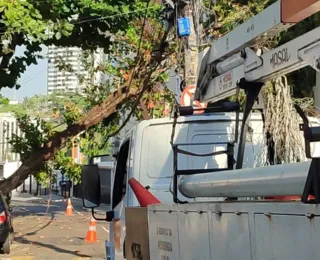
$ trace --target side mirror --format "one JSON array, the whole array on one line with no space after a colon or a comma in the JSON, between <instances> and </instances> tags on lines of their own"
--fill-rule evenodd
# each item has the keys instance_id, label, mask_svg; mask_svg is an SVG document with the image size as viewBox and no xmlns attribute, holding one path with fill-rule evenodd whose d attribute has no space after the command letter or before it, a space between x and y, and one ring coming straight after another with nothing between
<instances>
[{"instance_id":1,"label":"side mirror","mask_svg":"<svg viewBox=\"0 0 320 260\"><path fill-rule=\"evenodd\" d=\"M100 178L99 169L97 165L84 165L82 169L81 177L82 181L81 183L82 187L82 192L83 206L86 208L92 208L90 209L96 208L100 206L100 200L101 196L100 187Z\"/></svg>"}]
</instances>

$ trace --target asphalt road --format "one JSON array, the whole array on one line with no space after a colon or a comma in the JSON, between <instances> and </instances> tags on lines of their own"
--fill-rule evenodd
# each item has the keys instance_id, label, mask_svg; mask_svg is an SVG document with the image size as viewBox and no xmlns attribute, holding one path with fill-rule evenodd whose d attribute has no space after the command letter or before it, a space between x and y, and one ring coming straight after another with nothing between
<instances>
[{"instance_id":1,"label":"asphalt road","mask_svg":"<svg viewBox=\"0 0 320 260\"><path fill-rule=\"evenodd\" d=\"M74 215L69 217L65 215L66 206L65 202L50 203L50 205L43 203L38 203L13 201L12 206L13 210L12 214L14 219L13 222L15 233L15 238L12 246L10 255L0 255L0 259L25 260L63 259L89 259L98 260L105 259L105 250L104 245L105 241L108 237L108 226L106 222L98 223L96 226L98 241L97 243L88 243L84 241L89 227L90 217L90 212L82 208L81 203L77 202L73 203L74 210L73 211Z\"/></svg>"}]
</instances>

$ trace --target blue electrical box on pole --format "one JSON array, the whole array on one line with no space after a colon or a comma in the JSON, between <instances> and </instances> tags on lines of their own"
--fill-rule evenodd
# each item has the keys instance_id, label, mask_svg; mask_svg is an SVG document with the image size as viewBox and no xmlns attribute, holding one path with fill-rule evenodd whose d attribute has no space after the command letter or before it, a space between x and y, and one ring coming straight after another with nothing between
<instances>
[{"instance_id":1,"label":"blue electrical box on pole","mask_svg":"<svg viewBox=\"0 0 320 260\"><path fill-rule=\"evenodd\" d=\"M177 22L178 22L178 36L181 37L188 37L190 35L191 31L190 25L190 21L188 17L182 17L184 18L179 18Z\"/></svg>"}]
</instances>

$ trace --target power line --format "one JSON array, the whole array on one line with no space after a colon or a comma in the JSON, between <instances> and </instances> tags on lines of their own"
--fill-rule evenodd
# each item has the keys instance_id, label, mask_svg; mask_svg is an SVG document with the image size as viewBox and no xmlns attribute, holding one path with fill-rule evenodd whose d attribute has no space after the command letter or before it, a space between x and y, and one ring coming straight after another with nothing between
<instances>
[{"instance_id":1,"label":"power line","mask_svg":"<svg viewBox=\"0 0 320 260\"><path fill-rule=\"evenodd\" d=\"M89 22L100 20L108 19L109 18L113 18L118 16L122 16L130 14L137 13L148 10L153 9L158 9L154 7L149 7L149 1L146 8L144 8L129 12L121 13L116 14L102 17L94 18L80 21L72 23L73 24L80 24L84 23ZM147 15L143 16L146 17L146 16Z\"/></svg>"},{"instance_id":2,"label":"power line","mask_svg":"<svg viewBox=\"0 0 320 260\"><path fill-rule=\"evenodd\" d=\"M127 124L137 108L141 98L142 98L142 96L146 90L148 88L149 84L145 84L142 88L136 100L131 108L131 110L126 118L118 129L112 133L108 135L104 143L101 147L102 149L106 145L110 137L114 136L120 133L120 132L125 126ZM141 53L140 52L143 33L146 21L146 17L145 15L144 20L142 27L141 34L139 40L139 46L137 54ZM130 80L129 86L132 84L133 74L132 75L132 76ZM133 73L136 71L136 67L133 72ZM150 2L150 0L148 2L148 6Z\"/></svg>"},{"instance_id":3,"label":"power line","mask_svg":"<svg viewBox=\"0 0 320 260\"><path fill-rule=\"evenodd\" d=\"M136 101L131 108L131 110L129 114L120 127L115 131L107 136L106 140L103 145L102 148L106 145L110 137L117 135L124 127L130 119L132 116L137 107L140 100L144 91L142 89ZM141 34L140 34L138 47L137 56L139 59L141 48L143 35L146 23L146 16L147 14L145 13L143 22L141 28ZM129 90L131 85L132 85L133 79L136 69L138 63L137 63L134 68L133 71L132 76L131 74L130 81L128 87ZM151 0L148 0L147 5L148 8L151 1Z\"/></svg>"},{"instance_id":4,"label":"power line","mask_svg":"<svg viewBox=\"0 0 320 260\"><path fill-rule=\"evenodd\" d=\"M41 73L47 70L47 68L46 68L42 70L37 73L38 74L34 76L29 78L24 81L18 84L23 85L32 81L41 75L43 74Z\"/></svg>"},{"instance_id":5,"label":"power line","mask_svg":"<svg viewBox=\"0 0 320 260\"><path fill-rule=\"evenodd\" d=\"M73 25L81 24L89 22L99 21L100 20L104 20L110 18L125 16L125 15L137 13L149 10L155 9L159 8L155 6L149 7L147 4L147 7L132 11L128 12L119 13L111 15L100 17L98 17L90 19L86 19L73 22L70 22L70 24L75 24ZM0 27L0 31L2 29L8 29L8 27ZM1 33L0 35L2 35L5 33Z\"/></svg>"}]
</instances>

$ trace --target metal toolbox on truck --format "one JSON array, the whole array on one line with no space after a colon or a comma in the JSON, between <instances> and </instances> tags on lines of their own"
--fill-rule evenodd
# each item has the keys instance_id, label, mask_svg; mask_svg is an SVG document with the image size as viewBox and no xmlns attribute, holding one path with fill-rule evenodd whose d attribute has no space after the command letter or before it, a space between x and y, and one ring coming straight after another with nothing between
<instances>
[{"instance_id":1,"label":"metal toolbox on truck","mask_svg":"<svg viewBox=\"0 0 320 260\"><path fill-rule=\"evenodd\" d=\"M126 231L125 248L127 260L144 260L150 259L149 244L148 218L148 212L147 208L139 207L133 207L129 208L126 208Z\"/></svg>"},{"instance_id":2,"label":"metal toolbox on truck","mask_svg":"<svg viewBox=\"0 0 320 260\"><path fill-rule=\"evenodd\" d=\"M320 208L315 205L305 204L298 202L251 202L199 203L193 203L178 205L152 205L147 208L135 209L128 209L126 217L127 221L127 239L132 243L140 243L143 252L151 255L142 259L159 260L209 260L213 259L222 260L232 260L236 259L247 260L309 260L320 259L320 248L318 244L320 239ZM144 214L137 214L140 210ZM141 259L128 257L128 259Z\"/></svg>"}]
</instances>

